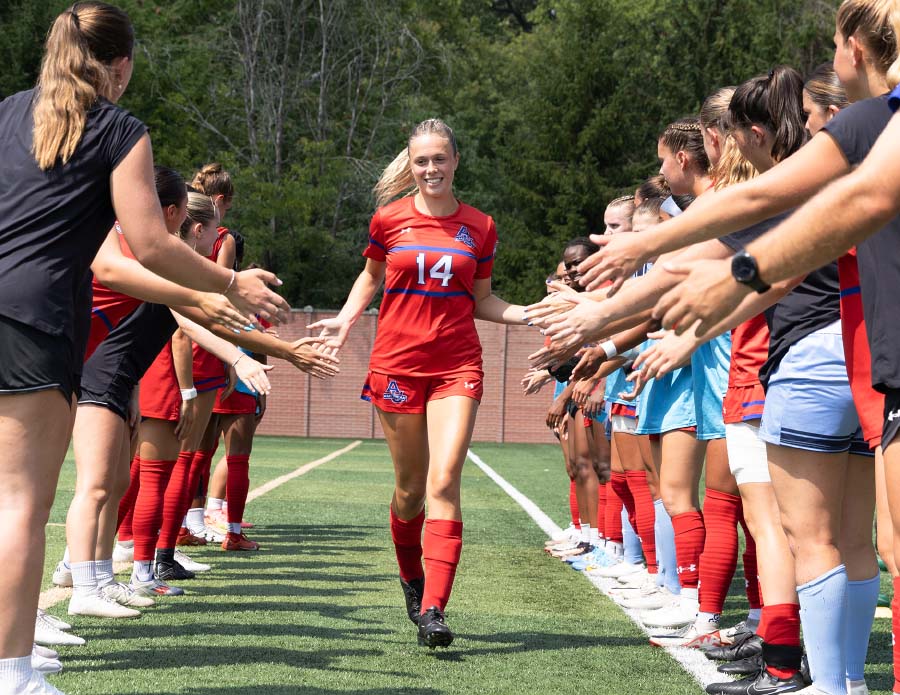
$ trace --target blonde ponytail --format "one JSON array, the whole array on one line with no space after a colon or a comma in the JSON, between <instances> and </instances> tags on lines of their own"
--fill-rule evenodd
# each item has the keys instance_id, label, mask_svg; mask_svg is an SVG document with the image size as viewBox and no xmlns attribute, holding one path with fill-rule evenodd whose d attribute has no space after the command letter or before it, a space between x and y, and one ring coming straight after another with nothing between
<instances>
[{"instance_id":1,"label":"blonde ponytail","mask_svg":"<svg viewBox=\"0 0 900 695\"><path fill-rule=\"evenodd\" d=\"M100 2L80 2L56 17L47 39L36 89L33 111L34 126L32 151L40 168L48 171L60 161L64 164L71 158L82 138L89 108L101 97L109 98L113 93L113 78L109 63L117 57L131 57L133 46L133 32L129 18L122 10Z\"/></svg>"},{"instance_id":2,"label":"blonde ponytail","mask_svg":"<svg viewBox=\"0 0 900 695\"><path fill-rule=\"evenodd\" d=\"M711 175L714 180L714 187L716 191L729 186L747 181L757 176L759 171L743 156L733 137L727 136L724 141L720 158L717 164L712 168Z\"/></svg>"},{"instance_id":3,"label":"blonde ponytail","mask_svg":"<svg viewBox=\"0 0 900 695\"><path fill-rule=\"evenodd\" d=\"M199 223L202 227L210 223L218 221L218 215L214 204L212 200L208 195L190 189L187 194L187 215L179 231L179 235L182 240L187 240L192 226Z\"/></svg>"}]
</instances>

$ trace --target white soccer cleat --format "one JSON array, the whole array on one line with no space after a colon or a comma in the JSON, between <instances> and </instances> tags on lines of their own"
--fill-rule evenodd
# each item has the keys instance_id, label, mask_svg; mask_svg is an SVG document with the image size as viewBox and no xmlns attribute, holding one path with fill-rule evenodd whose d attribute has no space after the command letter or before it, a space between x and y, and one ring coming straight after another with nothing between
<instances>
[{"instance_id":1,"label":"white soccer cleat","mask_svg":"<svg viewBox=\"0 0 900 695\"><path fill-rule=\"evenodd\" d=\"M642 564L633 564L622 561L606 567L599 567L591 570L587 573L592 576L617 579L623 577L642 572L646 567Z\"/></svg>"},{"instance_id":2,"label":"white soccer cleat","mask_svg":"<svg viewBox=\"0 0 900 695\"><path fill-rule=\"evenodd\" d=\"M22 690L17 691L16 695L66 695L46 681L42 672L37 671L33 671L30 679Z\"/></svg>"},{"instance_id":3,"label":"white soccer cleat","mask_svg":"<svg viewBox=\"0 0 900 695\"><path fill-rule=\"evenodd\" d=\"M203 530L191 531L194 535L204 539L210 543L222 543L226 537L225 533L221 533L217 530L208 526L204 526Z\"/></svg>"},{"instance_id":4,"label":"white soccer cleat","mask_svg":"<svg viewBox=\"0 0 900 695\"><path fill-rule=\"evenodd\" d=\"M701 625L691 623L669 634L653 634L650 639L650 645L664 647L678 647L698 649L710 649L716 647L724 646L718 635L718 624L705 622Z\"/></svg>"},{"instance_id":5,"label":"white soccer cleat","mask_svg":"<svg viewBox=\"0 0 900 695\"><path fill-rule=\"evenodd\" d=\"M189 557L188 555L177 549L174 550L174 560L180 564L185 569L191 572L198 573L209 571L212 567L210 565L198 562Z\"/></svg>"},{"instance_id":6,"label":"white soccer cleat","mask_svg":"<svg viewBox=\"0 0 900 695\"><path fill-rule=\"evenodd\" d=\"M51 625L60 630L66 631L72 629L72 625L59 618L58 617L48 613L42 609L38 608L37 612L37 616L42 618Z\"/></svg>"},{"instance_id":7,"label":"white soccer cleat","mask_svg":"<svg viewBox=\"0 0 900 695\"><path fill-rule=\"evenodd\" d=\"M134 608L147 608L154 605L154 601L150 598L139 594L128 584L120 582L114 582L102 587L100 591L105 598L122 606Z\"/></svg>"},{"instance_id":8,"label":"white soccer cleat","mask_svg":"<svg viewBox=\"0 0 900 695\"><path fill-rule=\"evenodd\" d=\"M132 563L134 559L134 550L133 543L130 547L117 542L115 546L114 546L112 558L115 563Z\"/></svg>"},{"instance_id":9,"label":"white soccer cleat","mask_svg":"<svg viewBox=\"0 0 900 695\"><path fill-rule=\"evenodd\" d=\"M570 523L568 527L559 531L551 536L549 540L545 542L545 547L552 546L564 541L571 541L577 538L580 539L580 529L573 524Z\"/></svg>"},{"instance_id":10,"label":"white soccer cleat","mask_svg":"<svg viewBox=\"0 0 900 695\"><path fill-rule=\"evenodd\" d=\"M62 587L73 587L73 581L71 569L65 566L64 562L60 561L57 565L52 576L52 581L54 585Z\"/></svg>"},{"instance_id":11,"label":"white soccer cleat","mask_svg":"<svg viewBox=\"0 0 900 695\"><path fill-rule=\"evenodd\" d=\"M61 663L58 658L58 654L54 651L38 645L33 645L31 660L32 669L42 674L51 673L57 673L61 672L63 668Z\"/></svg>"},{"instance_id":12,"label":"white soccer cleat","mask_svg":"<svg viewBox=\"0 0 900 695\"><path fill-rule=\"evenodd\" d=\"M678 605L678 597L673 595L663 587L654 587L648 587L646 591L642 591L641 596L624 598L620 601L620 605L631 610L642 611L653 611L672 608Z\"/></svg>"},{"instance_id":13,"label":"white soccer cleat","mask_svg":"<svg viewBox=\"0 0 900 695\"><path fill-rule=\"evenodd\" d=\"M36 618L34 641L39 645L50 646L80 646L85 644L85 639L68 633L57 627L50 621L46 615L39 611Z\"/></svg>"},{"instance_id":14,"label":"white soccer cleat","mask_svg":"<svg viewBox=\"0 0 900 695\"><path fill-rule=\"evenodd\" d=\"M140 611L121 605L115 601L108 598L100 593L89 595L73 595L69 602L68 615L80 615L85 616L117 619L124 618L136 618L140 616Z\"/></svg>"},{"instance_id":15,"label":"white soccer cleat","mask_svg":"<svg viewBox=\"0 0 900 695\"><path fill-rule=\"evenodd\" d=\"M854 681L847 679L847 689L848 695L869 695L869 690L865 681L866 680Z\"/></svg>"},{"instance_id":16,"label":"white soccer cleat","mask_svg":"<svg viewBox=\"0 0 900 695\"><path fill-rule=\"evenodd\" d=\"M698 611L698 601L679 597L674 605L656 610L642 612L640 618L644 625L648 627L669 628L679 628L694 622Z\"/></svg>"},{"instance_id":17,"label":"white soccer cleat","mask_svg":"<svg viewBox=\"0 0 900 695\"><path fill-rule=\"evenodd\" d=\"M616 578L618 584L613 588L620 589L630 589L643 587L650 579L655 585L656 581L657 575L650 575L645 569L643 572L631 574Z\"/></svg>"}]
</instances>

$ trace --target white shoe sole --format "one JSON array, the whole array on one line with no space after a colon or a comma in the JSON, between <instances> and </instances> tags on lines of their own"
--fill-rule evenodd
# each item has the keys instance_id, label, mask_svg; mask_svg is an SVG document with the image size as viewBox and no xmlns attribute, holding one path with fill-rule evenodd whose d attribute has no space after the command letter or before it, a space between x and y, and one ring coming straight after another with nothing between
<instances>
[{"instance_id":1,"label":"white shoe sole","mask_svg":"<svg viewBox=\"0 0 900 695\"><path fill-rule=\"evenodd\" d=\"M122 606L115 602L104 598L96 597L92 597L88 599L77 599L73 596L69 603L68 614L92 617L117 619L136 618L140 616L140 612L132 608Z\"/></svg>"}]
</instances>

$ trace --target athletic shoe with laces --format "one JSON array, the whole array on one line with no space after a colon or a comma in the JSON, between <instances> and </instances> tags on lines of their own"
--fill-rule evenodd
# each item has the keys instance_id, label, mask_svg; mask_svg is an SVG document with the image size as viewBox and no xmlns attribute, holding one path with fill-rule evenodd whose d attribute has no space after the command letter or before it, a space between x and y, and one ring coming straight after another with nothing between
<instances>
[{"instance_id":1,"label":"athletic shoe with laces","mask_svg":"<svg viewBox=\"0 0 900 695\"><path fill-rule=\"evenodd\" d=\"M750 675L741 680L710 684L706 688L706 692L710 695L780 695L784 693L793 693L808 692L799 672L784 680L763 670L757 674Z\"/></svg>"},{"instance_id":2,"label":"athletic shoe with laces","mask_svg":"<svg viewBox=\"0 0 900 695\"><path fill-rule=\"evenodd\" d=\"M114 601L120 605L135 608L147 608L153 606L154 602L151 598L138 594L129 584L121 582L113 582L100 588L101 594L110 600Z\"/></svg>"},{"instance_id":3,"label":"athletic shoe with laces","mask_svg":"<svg viewBox=\"0 0 900 695\"><path fill-rule=\"evenodd\" d=\"M635 598L641 596L641 592L644 591L651 593L659 588L654 578L644 572L637 573L641 583L629 584L628 585L617 583L610 586L604 591L607 595L618 600L622 599Z\"/></svg>"},{"instance_id":4,"label":"athletic shoe with laces","mask_svg":"<svg viewBox=\"0 0 900 695\"><path fill-rule=\"evenodd\" d=\"M657 585L657 575L650 575L646 570L641 573L637 573L616 578L616 585L613 587L618 590L623 589L629 589L642 588L649 580Z\"/></svg>"},{"instance_id":5,"label":"athletic shoe with laces","mask_svg":"<svg viewBox=\"0 0 900 695\"><path fill-rule=\"evenodd\" d=\"M157 578L165 582L172 581L180 581L194 579L196 574L185 569L181 564L174 560L170 561L158 559L155 564L154 573Z\"/></svg>"},{"instance_id":6,"label":"athletic shoe with laces","mask_svg":"<svg viewBox=\"0 0 900 695\"><path fill-rule=\"evenodd\" d=\"M625 608L638 611L651 611L674 607L678 605L679 601L678 596L672 594L664 587L659 587L655 585L648 585L639 596L624 598L619 602Z\"/></svg>"},{"instance_id":7,"label":"athletic shoe with laces","mask_svg":"<svg viewBox=\"0 0 900 695\"><path fill-rule=\"evenodd\" d=\"M593 567L598 566L605 554L604 548L599 547L594 547L591 551L582 555L565 558L565 562L571 566L575 571L583 571Z\"/></svg>"},{"instance_id":8,"label":"athletic shoe with laces","mask_svg":"<svg viewBox=\"0 0 900 695\"><path fill-rule=\"evenodd\" d=\"M748 658L762 653L762 638L756 635L751 635L729 646L710 650L704 653L711 660L730 661L734 661Z\"/></svg>"},{"instance_id":9,"label":"athletic shoe with laces","mask_svg":"<svg viewBox=\"0 0 900 695\"><path fill-rule=\"evenodd\" d=\"M18 695L65 695L64 693L45 680L43 672L35 670L24 688L18 691Z\"/></svg>"},{"instance_id":10,"label":"athletic shoe with laces","mask_svg":"<svg viewBox=\"0 0 900 695\"><path fill-rule=\"evenodd\" d=\"M204 538L194 534L183 527L179 532L176 541L176 546L203 546L207 545L207 540Z\"/></svg>"},{"instance_id":11,"label":"athletic shoe with laces","mask_svg":"<svg viewBox=\"0 0 900 695\"><path fill-rule=\"evenodd\" d=\"M59 656L57 652L35 644L33 647L31 655L31 665L33 670L43 674L50 674L62 672L63 667L58 657Z\"/></svg>"},{"instance_id":12,"label":"athletic shoe with laces","mask_svg":"<svg viewBox=\"0 0 900 695\"><path fill-rule=\"evenodd\" d=\"M581 543L580 534L578 537L571 539L564 540L545 546L544 551L549 554L551 554L555 551L559 551L571 549L576 547Z\"/></svg>"},{"instance_id":13,"label":"athletic shoe with laces","mask_svg":"<svg viewBox=\"0 0 900 695\"><path fill-rule=\"evenodd\" d=\"M724 663L717 667L717 671L726 675L739 676L757 675L764 667L763 655L760 653L746 658Z\"/></svg>"},{"instance_id":14,"label":"athletic shoe with laces","mask_svg":"<svg viewBox=\"0 0 900 695\"><path fill-rule=\"evenodd\" d=\"M66 567L63 561L57 562L57 564L52 576L52 581L54 585L61 587L73 587L73 581L71 568Z\"/></svg>"},{"instance_id":15,"label":"athletic shoe with laces","mask_svg":"<svg viewBox=\"0 0 900 695\"><path fill-rule=\"evenodd\" d=\"M208 543L222 544L226 537L226 533L219 532L215 528L204 526L203 530L197 530L196 536L203 539Z\"/></svg>"},{"instance_id":16,"label":"athletic shoe with laces","mask_svg":"<svg viewBox=\"0 0 900 695\"><path fill-rule=\"evenodd\" d=\"M38 608L37 611L37 616L41 618L54 627L60 630L66 631L72 629L72 625L59 618L58 617L48 613L42 609Z\"/></svg>"},{"instance_id":17,"label":"athletic shoe with laces","mask_svg":"<svg viewBox=\"0 0 900 695\"><path fill-rule=\"evenodd\" d=\"M140 612L132 608L122 605L100 593L95 594L81 595L76 593L69 599L68 614L94 617L118 619L123 618L136 618L140 616Z\"/></svg>"},{"instance_id":18,"label":"athletic shoe with laces","mask_svg":"<svg viewBox=\"0 0 900 695\"><path fill-rule=\"evenodd\" d=\"M169 585L155 577L145 581L141 580L134 576L132 576L130 583L131 588L140 595L149 597L164 596L181 596L185 593L183 589Z\"/></svg>"},{"instance_id":19,"label":"athletic shoe with laces","mask_svg":"<svg viewBox=\"0 0 900 695\"><path fill-rule=\"evenodd\" d=\"M556 533L552 535L550 539L545 542L545 547L552 546L564 541L571 541L577 537L580 541L580 528L571 523L565 528L560 530Z\"/></svg>"},{"instance_id":20,"label":"athletic shoe with laces","mask_svg":"<svg viewBox=\"0 0 900 695\"><path fill-rule=\"evenodd\" d=\"M555 550L550 553L553 557L563 560L567 558L582 555L583 555L592 551L593 547L589 542L579 542L576 546L563 550Z\"/></svg>"},{"instance_id":21,"label":"athletic shoe with laces","mask_svg":"<svg viewBox=\"0 0 900 695\"><path fill-rule=\"evenodd\" d=\"M640 572L646 569L643 564L634 564L622 561L607 567L600 567L594 570L588 572L593 576L608 578L617 578Z\"/></svg>"},{"instance_id":22,"label":"athletic shoe with laces","mask_svg":"<svg viewBox=\"0 0 900 695\"><path fill-rule=\"evenodd\" d=\"M80 646L85 644L85 640L77 635L70 634L57 627L48 619L46 615L39 611L36 618L34 641L37 644L47 646Z\"/></svg>"},{"instance_id":23,"label":"athletic shoe with laces","mask_svg":"<svg viewBox=\"0 0 900 695\"><path fill-rule=\"evenodd\" d=\"M640 618L645 626L656 628L679 628L694 622L697 616L698 608L698 600L692 600L679 596L677 602L670 607L641 612Z\"/></svg>"},{"instance_id":24,"label":"athletic shoe with laces","mask_svg":"<svg viewBox=\"0 0 900 695\"><path fill-rule=\"evenodd\" d=\"M114 563L129 563L133 562L134 556L134 548L133 543L129 546L123 544L118 541L114 547L112 558Z\"/></svg>"},{"instance_id":25,"label":"athletic shoe with laces","mask_svg":"<svg viewBox=\"0 0 900 695\"><path fill-rule=\"evenodd\" d=\"M447 647L453 642L454 634L446 624L443 612L434 605L425 610L418 618L418 643L433 649L437 647Z\"/></svg>"},{"instance_id":26,"label":"athletic shoe with laces","mask_svg":"<svg viewBox=\"0 0 900 695\"><path fill-rule=\"evenodd\" d=\"M210 565L198 562L176 548L174 554L174 560L187 570L194 573L200 573L210 571L211 567Z\"/></svg>"},{"instance_id":27,"label":"athletic shoe with laces","mask_svg":"<svg viewBox=\"0 0 900 695\"><path fill-rule=\"evenodd\" d=\"M695 649L702 649L721 646L721 642L718 635L718 624L711 622L699 625L695 622L668 634L655 634L651 636L649 641L652 646L665 647L681 647Z\"/></svg>"},{"instance_id":28,"label":"athletic shoe with laces","mask_svg":"<svg viewBox=\"0 0 900 695\"><path fill-rule=\"evenodd\" d=\"M753 636L758 626L758 621L752 623L746 619L729 628L721 630L721 637L723 644L728 645L747 638L745 636Z\"/></svg>"},{"instance_id":29,"label":"athletic shoe with laces","mask_svg":"<svg viewBox=\"0 0 900 695\"><path fill-rule=\"evenodd\" d=\"M416 578L409 581L404 581L401 577L400 581L402 589L404 593L405 601L408 617L414 624L418 625L418 620L421 613L421 602L424 590L424 578Z\"/></svg>"},{"instance_id":30,"label":"athletic shoe with laces","mask_svg":"<svg viewBox=\"0 0 900 695\"><path fill-rule=\"evenodd\" d=\"M235 534L229 532L223 541L221 546L224 551L256 551L260 549L260 544L249 539L243 534Z\"/></svg>"}]
</instances>

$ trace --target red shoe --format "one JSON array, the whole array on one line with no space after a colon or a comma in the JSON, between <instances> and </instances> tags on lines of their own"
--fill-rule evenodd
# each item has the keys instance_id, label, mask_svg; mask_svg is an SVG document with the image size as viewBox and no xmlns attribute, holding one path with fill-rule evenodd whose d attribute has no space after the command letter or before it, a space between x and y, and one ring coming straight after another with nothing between
<instances>
[{"instance_id":1,"label":"red shoe","mask_svg":"<svg viewBox=\"0 0 900 695\"><path fill-rule=\"evenodd\" d=\"M176 546L205 546L207 543L206 539L194 535L184 528L182 528L179 532L176 542Z\"/></svg>"},{"instance_id":2,"label":"red shoe","mask_svg":"<svg viewBox=\"0 0 900 695\"><path fill-rule=\"evenodd\" d=\"M258 551L260 547L258 543L247 538L243 533L239 534L235 534L229 532L225 540L222 544L222 549L228 551Z\"/></svg>"},{"instance_id":3,"label":"red shoe","mask_svg":"<svg viewBox=\"0 0 900 695\"><path fill-rule=\"evenodd\" d=\"M250 529L254 527L254 523L247 522L242 520L241 523L241 528L246 529Z\"/></svg>"}]
</instances>

